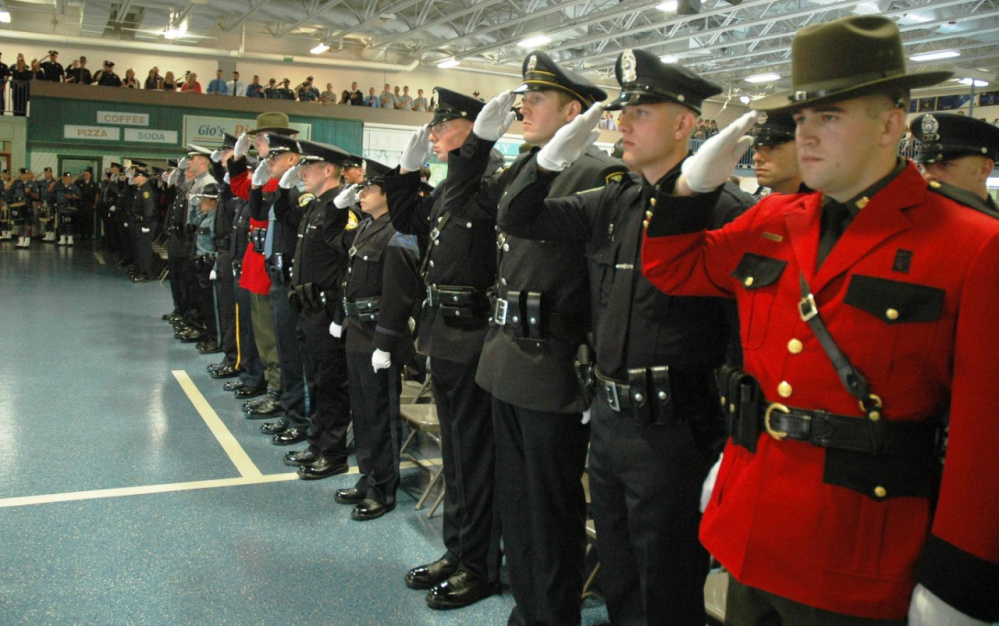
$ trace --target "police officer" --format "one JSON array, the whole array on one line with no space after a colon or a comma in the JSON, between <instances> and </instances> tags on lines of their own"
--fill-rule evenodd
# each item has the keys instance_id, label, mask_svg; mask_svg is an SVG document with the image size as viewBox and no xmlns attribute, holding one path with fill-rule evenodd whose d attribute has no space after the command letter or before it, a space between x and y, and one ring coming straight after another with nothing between
<instances>
[{"instance_id":1,"label":"police officer","mask_svg":"<svg viewBox=\"0 0 999 626\"><path fill-rule=\"evenodd\" d=\"M176 209L181 214L174 216L174 223L180 226L179 240L176 245L177 253L175 261L178 282L187 306L184 316L183 329L175 333L175 337L186 343L195 343L202 340L209 321L213 320L213 307L206 307L202 291L198 283L198 275L193 261L198 244L197 238L198 224L191 222L192 217L200 218L202 206L200 195L203 189L214 181L210 170L211 164L210 157L211 151L206 148L190 144L185 161L186 166L184 174L189 182L186 194L179 196Z\"/></svg>"},{"instance_id":2,"label":"police officer","mask_svg":"<svg viewBox=\"0 0 999 626\"><path fill-rule=\"evenodd\" d=\"M18 230L18 242L14 247L23 248L29 248L31 241L31 226L33 218L33 207L39 196L38 185L32 179L31 171L26 168L21 168L17 178L8 183L7 187L10 192L10 201L8 205L13 226Z\"/></svg>"},{"instance_id":3,"label":"police officer","mask_svg":"<svg viewBox=\"0 0 999 626\"><path fill-rule=\"evenodd\" d=\"M43 80L51 82L63 82L65 79L65 72L63 67L57 60L58 52L54 50L48 51L49 59L39 64L43 72Z\"/></svg>"},{"instance_id":4,"label":"police officer","mask_svg":"<svg viewBox=\"0 0 999 626\"><path fill-rule=\"evenodd\" d=\"M60 236L57 245L74 245L74 235L79 215L79 204L82 199L82 193L79 187L74 183L72 173L68 171L62 174L62 178L54 184L52 197L54 198L54 208L58 231Z\"/></svg>"},{"instance_id":5,"label":"police officer","mask_svg":"<svg viewBox=\"0 0 999 626\"><path fill-rule=\"evenodd\" d=\"M785 112L776 112L762 117L755 129L753 145L753 165L760 190L767 188L773 193L803 193L809 191L803 184L798 164L798 157L795 142L795 124L792 116Z\"/></svg>"},{"instance_id":6,"label":"police officer","mask_svg":"<svg viewBox=\"0 0 999 626\"><path fill-rule=\"evenodd\" d=\"M35 207L39 231L44 233L41 241L54 243L56 239L55 200L55 185L58 180L54 178L53 169L47 166L43 170L43 178L37 181L39 197L40 202Z\"/></svg>"},{"instance_id":7,"label":"police officer","mask_svg":"<svg viewBox=\"0 0 999 626\"><path fill-rule=\"evenodd\" d=\"M311 199L305 207L298 229L298 240L294 255L289 301L298 313L297 336L307 379L311 382L313 410L307 433L308 447L303 451L285 454L285 464L300 467L299 476L303 479L320 479L348 471L347 431L350 423L350 402L345 352L342 340L329 334L334 312L341 306L342 297L341 286L348 259L338 244L344 235L351 236L359 223L359 215L350 210L340 210L333 204L341 189L340 183L341 169L347 162L356 162L356 158L335 146L299 140L302 159L300 165L284 174L280 183L282 196L287 196L289 188L300 182Z\"/></svg>"},{"instance_id":8,"label":"police officer","mask_svg":"<svg viewBox=\"0 0 999 626\"><path fill-rule=\"evenodd\" d=\"M391 225L383 183L386 166L367 159L367 176L359 196L360 207L369 218L353 231L354 237L341 239L340 250L349 256L349 264L342 288L342 307L336 313L330 332L335 336L344 335L350 390L350 399L360 476L354 487L337 491L334 498L338 503L352 505L351 518L360 521L373 520L394 509L399 481L399 451L401 444L401 426L399 418L400 367L414 352L408 322L414 309L419 286L416 268L418 253L415 237L398 234ZM354 201L354 189L345 189L336 204L346 210Z\"/></svg>"},{"instance_id":9,"label":"police officer","mask_svg":"<svg viewBox=\"0 0 999 626\"><path fill-rule=\"evenodd\" d=\"M96 234L94 230L95 219L99 198L99 183L94 179L92 170L88 167L75 182L80 189L81 194L80 213L77 232L85 239L93 238Z\"/></svg>"},{"instance_id":10,"label":"police officer","mask_svg":"<svg viewBox=\"0 0 999 626\"><path fill-rule=\"evenodd\" d=\"M290 79L286 78L282 82L280 87L275 90L278 99L289 100L294 101L296 98L295 91L290 88Z\"/></svg>"},{"instance_id":11,"label":"police officer","mask_svg":"<svg viewBox=\"0 0 999 626\"><path fill-rule=\"evenodd\" d=\"M153 258L152 241L155 235L157 218L157 192L154 187L149 173L144 168L136 168L134 179L136 186L135 209L133 219L136 225L136 241L135 252L137 272L132 281L138 283L146 282L151 278Z\"/></svg>"},{"instance_id":12,"label":"police officer","mask_svg":"<svg viewBox=\"0 0 999 626\"><path fill-rule=\"evenodd\" d=\"M942 113L917 115L910 124L910 130L920 143L915 160L924 176L932 184L944 183L969 193L974 199L959 198L959 202L999 216L999 210L987 187L987 180L992 174L999 156L999 128L986 122L967 116Z\"/></svg>"},{"instance_id":13,"label":"police officer","mask_svg":"<svg viewBox=\"0 0 999 626\"><path fill-rule=\"evenodd\" d=\"M999 301L999 221L963 207L928 186L915 166L898 157L898 143L905 129L910 89L941 83L953 74L946 71L907 72L899 28L887 16L854 16L802 28L792 41L791 90L753 103L759 110L793 112L803 179L817 193L768 196L743 217L719 230L705 230L709 216L698 210L654 211L643 247L643 272L653 284L673 295L732 296L739 303L746 372L731 408L733 427L701 525L700 539L730 573L726 615L727 623L898 624L969 624L999 620L999 540L994 512L999 510L999 491L983 488L998 479L993 450L999 428L991 382L999 375L992 353L999 337L993 313ZM753 123L751 112L705 143L685 164L674 194L712 193L728 176L749 139L740 137ZM949 415L949 438L941 477L937 444L943 415Z\"/></svg>"},{"instance_id":14,"label":"police officer","mask_svg":"<svg viewBox=\"0 0 999 626\"><path fill-rule=\"evenodd\" d=\"M499 216L499 227L513 235L549 241L580 241L588 244L595 359L595 400L591 407L590 490L598 540L603 590L612 623L705 624L703 589L709 558L697 539L701 486L726 437L715 388L714 369L722 363L729 342L722 299L668 297L640 275L642 225L647 209L670 210L697 201L719 227L755 202L731 182L722 194L676 199L669 194L689 151L689 140L704 100L722 92L722 88L678 65L666 64L645 50L625 50L616 63L621 95L606 107L595 106L562 129L538 153L536 161L525 166L504 197ZM599 190L553 200L547 192L560 171L576 160L605 110L622 110L618 123L623 136L623 161L642 177L623 177Z\"/></svg>"},{"instance_id":15,"label":"police officer","mask_svg":"<svg viewBox=\"0 0 999 626\"><path fill-rule=\"evenodd\" d=\"M109 60L105 60L101 69L94 76L94 82L101 86L121 87L121 78L115 73L114 68L115 64Z\"/></svg>"},{"instance_id":16,"label":"police officer","mask_svg":"<svg viewBox=\"0 0 999 626\"><path fill-rule=\"evenodd\" d=\"M200 314L198 319L202 343L198 346L207 346L213 343L217 345L218 335L213 288L211 277L215 263L214 226L214 213L216 212L221 191L220 185L211 179L195 193L189 194L190 213L188 217L188 224L195 227L192 255L192 263L195 279L194 285L195 297ZM181 341L190 342L190 338L186 338ZM208 351L200 347L200 351Z\"/></svg>"},{"instance_id":17,"label":"police officer","mask_svg":"<svg viewBox=\"0 0 999 626\"><path fill-rule=\"evenodd\" d=\"M496 495L513 593L517 603L510 617L511 623L575 623L580 620L579 595L582 589L585 548L585 500L581 482L589 436L580 414L589 406L573 370L574 359L589 330L589 297L584 244L577 242L538 242L499 232L497 305L479 362L476 382L492 394L497 467L521 479L497 481ZM543 51L529 53L523 63L522 105L524 140L539 147L547 143L558 129L607 95L604 91L585 78L558 66ZM513 119L506 112L486 124L480 122L459 151L449 155L445 211L462 211L472 202L481 210L495 214L503 192L522 169L534 160L537 149L519 157L509 168L483 180L491 148ZM625 166L592 147L553 183L550 194L557 197L603 185L627 172ZM513 97L504 96L506 109L513 104Z\"/></svg>"},{"instance_id":18,"label":"police officer","mask_svg":"<svg viewBox=\"0 0 999 626\"><path fill-rule=\"evenodd\" d=\"M462 211L444 212L445 182L426 197L420 196L420 169L427 158L429 138L440 161L447 162L450 152L462 146L484 104L479 100L438 86L438 105L430 124L417 130L404 152L398 171L386 174L385 187L393 225L399 232L415 235L421 245L421 275L426 295L419 320L418 349L430 357L431 380L441 428L441 446L447 496L444 508L443 534L446 552L439 560L411 569L404 578L408 587L429 590L426 603L433 608L455 608L469 605L497 591L499 530L493 505L495 452L490 395L475 383L475 374L491 311L487 293L496 281L495 215L477 210L473 202ZM490 176L503 164L502 155L494 150L484 175Z\"/></svg>"},{"instance_id":19,"label":"police officer","mask_svg":"<svg viewBox=\"0 0 999 626\"><path fill-rule=\"evenodd\" d=\"M220 334L218 347L225 355L218 368L208 370L213 378L228 378L237 376L238 346L236 335L236 295L232 278L233 274L232 238L234 218L240 199L234 195L228 183L231 179L231 174L228 170L228 164L232 157L237 137L231 134L223 133L223 145L212 154L212 160L227 170L221 186L221 193L215 215L214 233L215 237L216 257L215 273L213 280L218 312Z\"/></svg>"}]
</instances>

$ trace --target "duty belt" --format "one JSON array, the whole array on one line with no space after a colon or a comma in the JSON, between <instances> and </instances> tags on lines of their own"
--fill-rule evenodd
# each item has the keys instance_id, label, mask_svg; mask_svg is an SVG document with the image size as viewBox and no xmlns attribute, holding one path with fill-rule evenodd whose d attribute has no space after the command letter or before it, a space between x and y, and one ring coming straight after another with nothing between
<instances>
[{"instance_id":1,"label":"duty belt","mask_svg":"<svg viewBox=\"0 0 999 626\"><path fill-rule=\"evenodd\" d=\"M380 297L373 297L371 298L358 299L352 302L344 298L343 303L345 313L348 317L356 319L362 322L372 322L377 321L380 309Z\"/></svg>"},{"instance_id":2,"label":"duty belt","mask_svg":"<svg viewBox=\"0 0 999 626\"><path fill-rule=\"evenodd\" d=\"M489 301L484 293L471 286L447 286L427 285L426 290L426 306L431 307L440 307L446 317L477 317L481 318L488 317L489 309Z\"/></svg>"},{"instance_id":3,"label":"duty belt","mask_svg":"<svg viewBox=\"0 0 999 626\"><path fill-rule=\"evenodd\" d=\"M551 311L544 311L542 292L507 291L504 298L496 298L491 322L513 332L515 340L546 342L551 335L562 341L581 340L585 334L581 316L567 315Z\"/></svg>"},{"instance_id":4,"label":"duty belt","mask_svg":"<svg viewBox=\"0 0 999 626\"><path fill-rule=\"evenodd\" d=\"M667 365L628 369L628 383L607 377L597 367L594 371L599 389L611 410L622 415L627 414L633 417L641 424L676 424L682 421L675 408L669 368Z\"/></svg>"}]
</instances>

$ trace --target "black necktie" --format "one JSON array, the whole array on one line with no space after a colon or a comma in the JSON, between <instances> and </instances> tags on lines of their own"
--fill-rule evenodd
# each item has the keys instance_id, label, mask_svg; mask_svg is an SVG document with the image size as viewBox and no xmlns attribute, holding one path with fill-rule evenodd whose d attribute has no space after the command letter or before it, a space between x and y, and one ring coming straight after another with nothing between
<instances>
[{"instance_id":1,"label":"black necktie","mask_svg":"<svg viewBox=\"0 0 999 626\"><path fill-rule=\"evenodd\" d=\"M832 200L828 200L822 207L822 212L820 230L820 237L817 262L819 268L843 234L852 217L847 205Z\"/></svg>"}]
</instances>

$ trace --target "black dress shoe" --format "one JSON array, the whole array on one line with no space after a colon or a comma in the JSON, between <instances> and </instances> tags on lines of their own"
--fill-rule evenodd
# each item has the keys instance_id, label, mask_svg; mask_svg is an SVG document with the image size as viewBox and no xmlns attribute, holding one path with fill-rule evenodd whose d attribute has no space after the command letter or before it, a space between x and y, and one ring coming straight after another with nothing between
<instances>
[{"instance_id":1,"label":"black dress shoe","mask_svg":"<svg viewBox=\"0 0 999 626\"><path fill-rule=\"evenodd\" d=\"M266 393L266 388L249 388L244 385L234 391L235 398L244 399L256 397Z\"/></svg>"},{"instance_id":2,"label":"black dress shoe","mask_svg":"<svg viewBox=\"0 0 999 626\"><path fill-rule=\"evenodd\" d=\"M205 366L205 370L210 373L218 370L229 365L224 359L222 362L217 363L213 363Z\"/></svg>"},{"instance_id":3,"label":"black dress shoe","mask_svg":"<svg viewBox=\"0 0 999 626\"><path fill-rule=\"evenodd\" d=\"M308 450L296 451L289 452L284 455L284 463L289 466L300 467L313 464L319 457L316 454Z\"/></svg>"},{"instance_id":4,"label":"black dress shoe","mask_svg":"<svg viewBox=\"0 0 999 626\"><path fill-rule=\"evenodd\" d=\"M233 392L246 386L241 380L234 380L224 383L223 387L224 391Z\"/></svg>"},{"instance_id":5,"label":"black dress shoe","mask_svg":"<svg viewBox=\"0 0 999 626\"><path fill-rule=\"evenodd\" d=\"M213 354L222 352L222 348L214 341L209 341L202 346L197 348L200 354Z\"/></svg>"},{"instance_id":6,"label":"black dress shoe","mask_svg":"<svg viewBox=\"0 0 999 626\"><path fill-rule=\"evenodd\" d=\"M144 283L149 282L150 278L145 275L140 274L132 277L132 283Z\"/></svg>"},{"instance_id":7,"label":"black dress shoe","mask_svg":"<svg viewBox=\"0 0 999 626\"><path fill-rule=\"evenodd\" d=\"M263 419L284 413L284 410L278 400L269 396L264 397L263 401L248 408L244 408L244 414L247 419Z\"/></svg>"},{"instance_id":8,"label":"black dress shoe","mask_svg":"<svg viewBox=\"0 0 999 626\"><path fill-rule=\"evenodd\" d=\"M315 480L349 472L349 466L347 462L333 459L322 455L318 455L314 462L308 465L304 465L299 468L298 474L301 479L306 480Z\"/></svg>"},{"instance_id":9,"label":"black dress shoe","mask_svg":"<svg viewBox=\"0 0 999 626\"><path fill-rule=\"evenodd\" d=\"M282 433L289 428L290 424L287 420L278 420L280 421L266 423L261 426L261 434L273 436Z\"/></svg>"},{"instance_id":10,"label":"black dress shoe","mask_svg":"<svg viewBox=\"0 0 999 626\"><path fill-rule=\"evenodd\" d=\"M202 340L204 336L198 329L192 329L182 334L179 338L182 343L196 343Z\"/></svg>"},{"instance_id":11,"label":"black dress shoe","mask_svg":"<svg viewBox=\"0 0 999 626\"><path fill-rule=\"evenodd\" d=\"M235 377L239 375L239 371L230 365L224 365L224 366L214 370L210 373L210 377L214 379L223 379Z\"/></svg>"},{"instance_id":12,"label":"black dress shoe","mask_svg":"<svg viewBox=\"0 0 999 626\"><path fill-rule=\"evenodd\" d=\"M351 512L351 518L358 521L366 521L376 519L391 511L395 508L395 504L383 504L371 498L366 498L355 506Z\"/></svg>"},{"instance_id":13,"label":"black dress shoe","mask_svg":"<svg viewBox=\"0 0 999 626\"><path fill-rule=\"evenodd\" d=\"M282 432L274 435L271 442L275 445L290 445L304 441L307 439L307 428L292 427L286 429Z\"/></svg>"},{"instance_id":14,"label":"black dress shoe","mask_svg":"<svg viewBox=\"0 0 999 626\"><path fill-rule=\"evenodd\" d=\"M426 602L429 608L442 610L460 608L467 606L492 595L499 591L498 582L490 583L482 580L476 576L463 570L460 570L452 576L429 590L426 597Z\"/></svg>"},{"instance_id":15,"label":"black dress shoe","mask_svg":"<svg viewBox=\"0 0 999 626\"><path fill-rule=\"evenodd\" d=\"M405 576L405 583L409 588L419 590L426 590L431 588L446 580L458 571L458 565L443 557L436 561L411 569Z\"/></svg>"},{"instance_id":16,"label":"black dress shoe","mask_svg":"<svg viewBox=\"0 0 999 626\"><path fill-rule=\"evenodd\" d=\"M365 500L366 494L355 487L353 488L340 489L335 492L334 499L338 504L355 505L360 503Z\"/></svg>"}]
</instances>

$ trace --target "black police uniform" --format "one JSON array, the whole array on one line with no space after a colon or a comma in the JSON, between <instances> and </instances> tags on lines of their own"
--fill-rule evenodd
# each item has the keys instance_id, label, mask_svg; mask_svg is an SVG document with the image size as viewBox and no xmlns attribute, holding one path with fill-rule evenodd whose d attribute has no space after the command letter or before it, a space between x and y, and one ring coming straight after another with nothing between
<instances>
[{"instance_id":1,"label":"black police uniform","mask_svg":"<svg viewBox=\"0 0 999 626\"><path fill-rule=\"evenodd\" d=\"M19 238L27 237L32 224L34 203L39 199L38 184L34 181L25 181L18 177L11 187L10 197L11 201L8 205L10 212L11 221L17 228Z\"/></svg>"},{"instance_id":2,"label":"black police uniform","mask_svg":"<svg viewBox=\"0 0 999 626\"><path fill-rule=\"evenodd\" d=\"M51 82L62 82L65 76L65 72L63 67L58 61L47 60L40 63L40 67L42 70L44 76L43 80Z\"/></svg>"},{"instance_id":3,"label":"black police uniform","mask_svg":"<svg viewBox=\"0 0 999 626\"><path fill-rule=\"evenodd\" d=\"M360 476L355 485L356 494L365 499L356 507L366 507L369 500L388 508L393 508L399 483L399 452L401 444L401 424L399 419L400 365L413 356L414 348L407 323L416 303L415 293L420 289L417 277L418 249L414 236L397 234L387 213L376 219L366 219L354 232L353 241L343 237L340 250L349 257L347 273L342 287L343 303L334 320L343 325L356 449ZM387 369L373 372L372 355L377 348L390 353L392 365Z\"/></svg>"},{"instance_id":4,"label":"black police uniform","mask_svg":"<svg viewBox=\"0 0 999 626\"><path fill-rule=\"evenodd\" d=\"M184 318L188 317L192 304L188 296L188 291L184 286L184 266L189 256L186 227L188 203L187 196L190 183L181 173L181 179L175 187L175 193L172 202L168 204L164 222L164 228L167 234L168 274L174 306L174 312Z\"/></svg>"},{"instance_id":5,"label":"black police uniform","mask_svg":"<svg viewBox=\"0 0 999 626\"><path fill-rule=\"evenodd\" d=\"M152 241L156 234L157 218L157 192L149 178L136 189L135 199L134 220L136 224L136 236L135 257L139 277L147 279L151 276L153 258Z\"/></svg>"},{"instance_id":6,"label":"black police uniform","mask_svg":"<svg viewBox=\"0 0 999 626\"><path fill-rule=\"evenodd\" d=\"M289 100L295 101L296 97L294 90L293 90L287 86L286 82L283 86L279 87L275 90L276 95L278 99Z\"/></svg>"},{"instance_id":7,"label":"black police uniform","mask_svg":"<svg viewBox=\"0 0 999 626\"><path fill-rule=\"evenodd\" d=\"M426 297L419 317L418 350L430 357L431 378L441 429L441 444L446 493L443 516L444 559L454 568L462 569L485 583L498 581L499 555L499 527L493 505L495 451L490 394L475 383L475 375L491 312L488 294L496 279L495 213L478 209L474 203L445 212L446 181L425 198L419 194L421 182L419 172L400 174L395 170L385 177L385 187L393 226L402 233L415 235L420 245L422 278ZM484 105L480 100L437 87L438 105L431 126L451 119L474 119ZM493 149L484 174L490 176L503 165L502 155ZM410 586L419 582L406 578Z\"/></svg>"},{"instance_id":8,"label":"black police uniform","mask_svg":"<svg viewBox=\"0 0 999 626\"><path fill-rule=\"evenodd\" d=\"M954 114L936 113L916 116L910 123L910 130L919 143L919 149L914 159L918 164L929 164L946 161L967 156L982 156L999 163L999 129L995 126L972 117ZM945 183L930 183L935 189L965 205L993 216L999 216L999 208L991 196L983 198L970 190L962 190Z\"/></svg>"},{"instance_id":9,"label":"black police uniform","mask_svg":"<svg viewBox=\"0 0 999 626\"><path fill-rule=\"evenodd\" d=\"M95 74L94 78L99 86L121 87L122 83L120 77L114 72L112 63L110 66L105 62L104 68Z\"/></svg>"},{"instance_id":10,"label":"black police uniform","mask_svg":"<svg viewBox=\"0 0 999 626\"><path fill-rule=\"evenodd\" d=\"M584 574L586 506L581 482L588 442L588 426L581 424L581 413L588 405L573 370L574 359L590 327L584 244L576 242L534 241L499 232L497 308L485 341L476 380L493 398L497 469L518 479L497 481L496 495L512 589L517 605L510 617L511 623L579 623L579 600ZM447 210L459 211L471 205L495 214L502 194L524 167L535 160L535 150L518 158L509 168L483 181L482 177L493 142L483 141L472 133L458 152L449 155ZM561 69L542 52L532 52L524 61L525 89L559 89L577 97L586 107L607 95L584 78ZM627 172L624 165L592 147L554 182L550 193L554 198L603 185Z\"/></svg>"},{"instance_id":11,"label":"black police uniform","mask_svg":"<svg viewBox=\"0 0 999 626\"><path fill-rule=\"evenodd\" d=\"M79 216L79 206L82 195L80 188L73 182L65 185L61 178L55 185L53 190L54 208L57 215L57 227L61 242L63 237L73 237L76 232L76 227Z\"/></svg>"},{"instance_id":12,"label":"black police uniform","mask_svg":"<svg viewBox=\"0 0 999 626\"><path fill-rule=\"evenodd\" d=\"M11 67L10 71L12 103L15 116L26 116L27 105L30 98L30 83L34 78L34 73L28 66L23 70L19 70L16 65Z\"/></svg>"},{"instance_id":13,"label":"black police uniform","mask_svg":"<svg viewBox=\"0 0 999 626\"><path fill-rule=\"evenodd\" d=\"M77 231L83 238L90 238L95 235L94 228L94 215L97 205L99 193L99 185L92 176L89 181L80 178L76 183L80 190L81 198L79 216L77 227Z\"/></svg>"},{"instance_id":14,"label":"black police uniform","mask_svg":"<svg viewBox=\"0 0 999 626\"><path fill-rule=\"evenodd\" d=\"M215 237L217 278L214 286L218 312L218 318L220 330L219 345L224 355L222 364L231 368L224 375L228 376L235 373L238 356L238 346L236 336L236 300L235 289L231 278L233 274L232 240L233 222L237 207L242 201L234 196L228 184L223 181L218 207L216 211L214 229Z\"/></svg>"},{"instance_id":15,"label":"black police uniform","mask_svg":"<svg viewBox=\"0 0 999 626\"><path fill-rule=\"evenodd\" d=\"M121 252L121 234L117 222L117 212L121 203L121 196L124 189L125 183L120 174L109 174L107 178L101 182L100 199L100 214L104 235L104 247L108 252L117 253Z\"/></svg>"}]
</instances>

